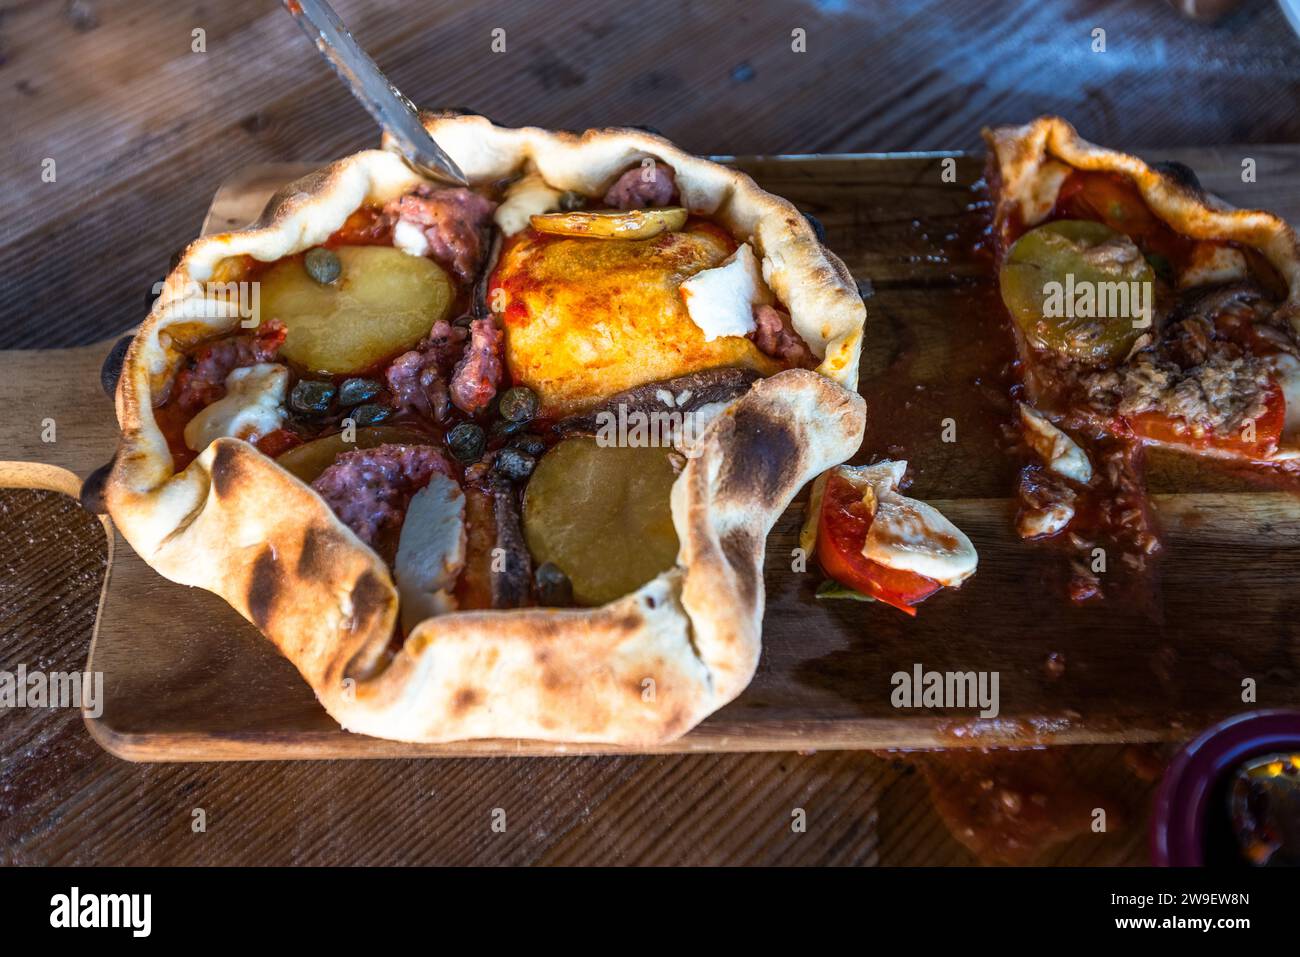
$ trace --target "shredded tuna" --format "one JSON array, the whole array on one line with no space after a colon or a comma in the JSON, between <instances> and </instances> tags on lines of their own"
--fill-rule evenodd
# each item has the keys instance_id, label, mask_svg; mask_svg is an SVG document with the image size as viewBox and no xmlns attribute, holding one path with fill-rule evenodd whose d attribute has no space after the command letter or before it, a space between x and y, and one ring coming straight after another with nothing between
<instances>
[{"instance_id":1,"label":"shredded tuna","mask_svg":"<svg viewBox=\"0 0 1300 957\"><path fill-rule=\"evenodd\" d=\"M661 163L648 166L638 166L625 172L606 192L604 201L607 206L625 210L674 205L679 199L673 168Z\"/></svg>"},{"instance_id":2,"label":"shredded tuna","mask_svg":"<svg viewBox=\"0 0 1300 957\"><path fill-rule=\"evenodd\" d=\"M188 413L194 413L225 396L225 381L230 372L235 369L275 360L287 334L284 325L277 320L269 320L260 324L252 334L239 334L222 338L202 345L193 353L189 365L178 372L173 387L173 394L180 407Z\"/></svg>"},{"instance_id":3,"label":"shredded tuna","mask_svg":"<svg viewBox=\"0 0 1300 957\"><path fill-rule=\"evenodd\" d=\"M463 412L473 415L485 409L495 396L502 374L502 333L491 318L475 319L470 325L470 341L461 360L454 371L450 387L451 401Z\"/></svg>"},{"instance_id":4,"label":"shredded tuna","mask_svg":"<svg viewBox=\"0 0 1300 957\"><path fill-rule=\"evenodd\" d=\"M439 450L431 446L386 444L370 449L360 449L341 454L312 484L341 521L355 532L363 542L374 546L381 532L400 528L412 495L426 486L435 471L451 476L450 465Z\"/></svg>"},{"instance_id":5,"label":"shredded tuna","mask_svg":"<svg viewBox=\"0 0 1300 957\"><path fill-rule=\"evenodd\" d=\"M754 308L755 329L749 336L761 352L793 367L814 368L817 364L817 359L803 340L794 330L788 314L770 305L762 304Z\"/></svg>"},{"instance_id":6,"label":"shredded tuna","mask_svg":"<svg viewBox=\"0 0 1300 957\"><path fill-rule=\"evenodd\" d=\"M1119 415L1127 417L1154 411L1172 418L1181 418L1196 431L1222 435L1232 433L1247 419L1259 419L1266 410L1265 395L1270 383L1270 374L1262 361L1249 357L1228 358L1214 355L1201 364L1185 370L1172 362L1163 361L1148 353L1141 353L1120 368L1087 376L1083 381L1091 405L1102 408L1112 406Z\"/></svg>"},{"instance_id":7,"label":"shredded tuna","mask_svg":"<svg viewBox=\"0 0 1300 957\"><path fill-rule=\"evenodd\" d=\"M472 282L477 274L482 256L482 238L497 204L466 188L441 189L422 185L413 192L391 202L384 207L384 213L421 229L429 245L428 255L453 274L462 283Z\"/></svg>"}]
</instances>

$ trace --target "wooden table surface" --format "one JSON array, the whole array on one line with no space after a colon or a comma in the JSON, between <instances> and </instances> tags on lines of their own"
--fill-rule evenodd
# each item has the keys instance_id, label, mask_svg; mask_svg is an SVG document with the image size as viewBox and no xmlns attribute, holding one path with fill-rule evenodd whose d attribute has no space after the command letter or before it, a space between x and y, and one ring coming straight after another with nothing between
<instances>
[{"instance_id":1,"label":"wooden table surface","mask_svg":"<svg viewBox=\"0 0 1300 957\"><path fill-rule=\"evenodd\" d=\"M1158 765L1150 752L1094 747L956 761L951 755L908 759L867 753L136 766L109 757L91 741L75 711L0 710L0 863L963 863L1002 859L1063 863L1139 863L1145 859L1145 818ZM1156 0L853 4L847 0L784 3L338 2L336 7L377 61L413 99L425 106L469 106L503 123L579 128L607 124L649 124L696 152L719 154L977 148L979 127L1059 111L1091 138L1127 147L1300 142L1300 43L1273 4L1255 1L1213 27L1190 23ZM166 271L169 256L193 237L216 186L254 162L324 159L374 144L375 129L272 0L185 3L70 1L0 7L0 348L69 346L98 341L141 320L147 287ZM83 666L105 559L103 528L57 493L0 491L0 669L76 670ZM1049 826L999 855L964 828L974 780L1047 792ZM1076 825L1084 805L1109 809L1105 834ZM1097 26L1107 31L1104 54L1090 49ZM795 29L805 30L807 53L790 50ZM504 30L506 52L492 53L493 30ZM505 833L491 827L497 808L505 812Z\"/></svg>"}]
</instances>

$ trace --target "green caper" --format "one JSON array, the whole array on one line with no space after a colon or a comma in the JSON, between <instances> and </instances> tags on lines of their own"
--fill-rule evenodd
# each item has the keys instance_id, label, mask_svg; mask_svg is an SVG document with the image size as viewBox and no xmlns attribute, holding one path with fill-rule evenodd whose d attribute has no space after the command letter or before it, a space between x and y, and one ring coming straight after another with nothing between
<instances>
[{"instance_id":1,"label":"green caper","mask_svg":"<svg viewBox=\"0 0 1300 957\"><path fill-rule=\"evenodd\" d=\"M534 571L534 584L539 604L543 606L560 607L571 605L573 601L572 583L566 574L553 562L543 562Z\"/></svg>"},{"instance_id":2,"label":"green caper","mask_svg":"<svg viewBox=\"0 0 1300 957\"><path fill-rule=\"evenodd\" d=\"M494 470L511 481L521 481L527 478L532 472L536 465L536 458L526 452L516 448L505 447L497 453L494 463Z\"/></svg>"},{"instance_id":3,"label":"green caper","mask_svg":"<svg viewBox=\"0 0 1300 957\"><path fill-rule=\"evenodd\" d=\"M290 395L289 404L293 410L304 413L322 413L328 411L336 391L334 385L327 381L303 379L296 383Z\"/></svg>"},{"instance_id":4,"label":"green caper","mask_svg":"<svg viewBox=\"0 0 1300 957\"><path fill-rule=\"evenodd\" d=\"M522 433L511 438L508 443L509 447L517 449L535 457L539 457L547 450L547 443L541 436L534 433Z\"/></svg>"},{"instance_id":5,"label":"green caper","mask_svg":"<svg viewBox=\"0 0 1300 957\"><path fill-rule=\"evenodd\" d=\"M358 427L373 425L384 421L392 415L393 409L373 403L360 405L351 411L350 417Z\"/></svg>"},{"instance_id":6,"label":"green caper","mask_svg":"<svg viewBox=\"0 0 1300 957\"><path fill-rule=\"evenodd\" d=\"M446 435L446 444L453 457L462 462L475 462L483 455L486 439L483 429L476 424L465 422L457 425Z\"/></svg>"},{"instance_id":7,"label":"green caper","mask_svg":"<svg viewBox=\"0 0 1300 957\"><path fill-rule=\"evenodd\" d=\"M333 284L341 275L342 267L340 259L336 253L324 247L315 247L306 253L304 259L304 267L313 280L323 285Z\"/></svg>"},{"instance_id":8,"label":"green caper","mask_svg":"<svg viewBox=\"0 0 1300 957\"><path fill-rule=\"evenodd\" d=\"M353 406L367 401L375 397L382 389L382 385L375 380L355 377L344 380L338 390L338 399L340 404L344 406Z\"/></svg>"},{"instance_id":9,"label":"green caper","mask_svg":"<svg viewBox=\"0 0 1300 957\"><path fill-rule=\"evenodd\" d=\"M576 191L570 190L562 193L557 201L561 211L570 212L585 208L587 204L587 197Z\"/></svg>"},{"instance_id":10,"label":"green caper","mask_svg":"<svg viewBox=\"0 0 1300 957\"><path fill-rule=\"evenodd\" d=\"M536 416L539 404L538 397L534 391L524 386L515 386L506 391L500 398L498 409L500 416L508 421L518 423L527 422Z\"/></svg>"}]
</instances>

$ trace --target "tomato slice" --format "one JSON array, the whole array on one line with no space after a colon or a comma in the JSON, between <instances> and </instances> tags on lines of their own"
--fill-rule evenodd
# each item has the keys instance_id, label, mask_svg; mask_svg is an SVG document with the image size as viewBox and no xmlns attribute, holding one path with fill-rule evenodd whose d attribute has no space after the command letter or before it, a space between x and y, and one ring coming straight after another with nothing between
<instances>
[{"instance_id":1,"label":"tomato slice","mask_svg":"<svg viewBox=\"0 0 1300 957\"><path fill-rule=\"evenodd\" d=\"M1146 252L1157 254L1174 263L1183 263L1188 256L1192 241L1180 236L1152 213L1135 184L1127 178L1117 173L1075 170L1067 176L1059 191L1055 207L1055 218L1074 218L1098 221L1130 237Z\"/></svg>"},{"instance_id":2,"label":"tomato slice","mask_svg":"<svg viewBox=\"0 0 1300 957\"><path fill-rule=\"evenodd\" d=\"M1143 440L1193 449L1212 449L1234 453L1253 460L1265 459L1275 451L1281 439L1285 420L1285 401L1281 388L1275 382L1270 384L1265 396L1265 412L1256 419L1253 440L1248 440L1239 432L1226 435L1213 434L1195 435L1181 418L1173 418L1154 411L1128 417L1123 423L1132 435Z\"/></svg>"},{"instance_id":3,"label":"tomato slice","mask_svg":"<svg viewBox=\"0 0 1300 957\"><path fill-rule=\"evenodd\" d=\"M835 471L829 475L824 491L819 521L816 555L824 571L841 584L884 602L910 615L916 615L915 606L942 588L942 583L910 571L898 570L869 559L861 554L873 517L863 500L863 491Z\"/></svg>"}]
</instances>

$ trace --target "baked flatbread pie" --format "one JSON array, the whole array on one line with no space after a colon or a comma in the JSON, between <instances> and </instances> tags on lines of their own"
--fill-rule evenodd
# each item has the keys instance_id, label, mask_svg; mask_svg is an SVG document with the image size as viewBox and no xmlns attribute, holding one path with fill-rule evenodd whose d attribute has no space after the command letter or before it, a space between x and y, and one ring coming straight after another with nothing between
<instances>
[{"instance_id":1,"label":"baked flatbread pie","mask_svg":"<svg viewBox=\"0 0 1300 957\"><path fill-rule=\"evenodd\" d=\"M1127 564L1140 570L1160 546L1149 515L1141 469L1143 447L1159 446L1273 473L1300 471L1300 254L1295 233L1282 219L1264 211L1235 209L1203 190L1192 171L1177 163L1155 164L1085 142L1062 118L1044 117L1024 126L985 130L990 153L986 176L993 203L992 235L1002 296L1016 337L1023 375L1019 420L1032 462L1021 474L1018 530L1025 539L1062 536L1081 557L1099 544L1118 546ZM1100 595L1099 581L1085 560L1076 560L1070 590L1076 601Z\"/></svg>"},{"instance_id":2,"label":"baked flatbread pie","mask_svg":"<svg viewBox=\"0 0 1300 957\"><path fill-rule=\"evenodd\" d=\"M652 745L679 736L745 689L760 657L765 536L800 487L858 449L865 405L855 391L865 309L852 278L793 205L760 189L744 174L687 154L658 136L620 128L573 134L497 127L480 116L426 116L427 128L467 175L471 188L448 188L422 179L389 150L359 152L283 189L252 228L201 238L188 248L129 348L115 398L122 439L105 491L109 512L131 546L166 578L218 593L289 657L343 728L419 743L490 737Z\"/></svg>"}]
</instances>

